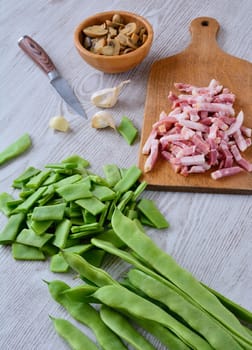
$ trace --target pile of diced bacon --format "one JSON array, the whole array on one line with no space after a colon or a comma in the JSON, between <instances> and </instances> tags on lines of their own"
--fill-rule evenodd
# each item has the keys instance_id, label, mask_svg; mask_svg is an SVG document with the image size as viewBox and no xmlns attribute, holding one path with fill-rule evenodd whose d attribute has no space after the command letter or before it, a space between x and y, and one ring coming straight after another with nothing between
<instances>
[{"instance_id":1,"label":"pile of diced bacon","mask_svg":"<svg viewBox=\"0 0 252 350\"><path fill-rule=\"evenodd\" d=\"M235 100L235 96L228 88L224 88L213 78L207 87L197 87L189 84L181 83L174 83L175 86L180 92L179 96L170 91L168 98L172 103L172 108L170 113L161 112L159 121L153 124L151 132L143 147L142 151L147 157L144 168L145 172L151 171L160 155L168 161L176 173L186 176L192 173L202 173L214 167L214 171L210 174L213 179L217 179L236 174L242 171L252 172L252 164L242 156L240 152L244 152L251 144L251 139L252 129L243 125L244 115L241 110L236 117L233 105Z\"/></svg>"}]
</instances>

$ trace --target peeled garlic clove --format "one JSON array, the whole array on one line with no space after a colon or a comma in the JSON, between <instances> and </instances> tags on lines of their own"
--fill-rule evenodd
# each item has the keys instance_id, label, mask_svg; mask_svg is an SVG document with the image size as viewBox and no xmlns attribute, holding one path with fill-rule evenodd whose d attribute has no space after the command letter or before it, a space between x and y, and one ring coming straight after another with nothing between
<instances>
[{"instance_id":1,"label":"peeled garlic clove","mask_svg":"<svg viewBox=\"0 0 252 350\"><path fill-rule=\"evenodd\" d=\"M128 80L121 82L118 86L111 88L103 89L96 92L92 94L91 99L91 101L95 106L103 108L109 108L113 107L116 103L118 99L118 97L124 85L130 82L130 80Z\"/></svg>"},{"instance_id":2,"label":"peeled garlic clove","mask_svg":"<svg viewBox=\"0 0 252 350\"><path fill-rule=\"evenodd\" d=\"M114 120L112 114L106 111L99 111L92 117L91 124L92 127L97 129L102 128L110 127L116 130L116 128Z\"/></svg>"},{"instance_id":3,"label":"peeled garlic clove","mask_svg":"<svg viewBox=\"0 0 252 350\"><path fill-rule=\"evenodd\" d=\"M54 129L60 131L64 132L68 131L69 127L69 124L67 120L62 116L54 116L56 117L52 117L49 122L49 126Z\"/></svg>"}]
</instances>

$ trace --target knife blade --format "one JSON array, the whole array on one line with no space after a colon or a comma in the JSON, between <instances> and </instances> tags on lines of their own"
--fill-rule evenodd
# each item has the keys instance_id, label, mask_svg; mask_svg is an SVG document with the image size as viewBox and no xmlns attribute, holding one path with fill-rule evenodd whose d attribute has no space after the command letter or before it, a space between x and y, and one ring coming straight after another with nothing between
<instances>
[{"instance_id":1,"label":"knife blade","mask_svg":"<svg viewBox=\"0 0 252 350\"><path fill-rule=\"evenodd\" d=\"M56 90L59 94L70 107L80 115L87 119L87 116L84 110L79 101L75 95L72 89L63 77L61 77L55 66L53 62L46 52L35 40L28 36L24 34L18 41L18 45L43 71L47 74L51 84Z\"/></svg>"}]
</instances>

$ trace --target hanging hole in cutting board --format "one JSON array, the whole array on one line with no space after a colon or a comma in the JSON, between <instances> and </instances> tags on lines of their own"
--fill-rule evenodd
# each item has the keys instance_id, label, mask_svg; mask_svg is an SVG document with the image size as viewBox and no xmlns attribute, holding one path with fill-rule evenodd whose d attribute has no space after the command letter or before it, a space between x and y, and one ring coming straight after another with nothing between
<instances>
[{"instance_id":1,"label":"hanging hole in cutting board","mask_svg":"<svg viewBox=\"0 0 252 350\"><path fill-rule=\"evenodd\" d=\"M209 24L210 23L206 20L205 20L201 22L201 25L204 26L208 26Z\"/></svg>"}]
</instances>

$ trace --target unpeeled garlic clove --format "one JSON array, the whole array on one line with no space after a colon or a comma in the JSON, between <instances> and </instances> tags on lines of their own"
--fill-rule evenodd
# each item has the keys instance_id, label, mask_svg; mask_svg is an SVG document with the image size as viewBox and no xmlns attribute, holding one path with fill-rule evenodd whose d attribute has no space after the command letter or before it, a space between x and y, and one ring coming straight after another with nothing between
<instances>
[{"instance_id":1,"label":"unpeeled garlic clove","mask_svg":"<svg viewBox=\"0 0 252 350\"><path fill-rule=\"evenodd\" d=\"M114 120L112 114L106 111L99 111L92 117L91 124L92 127L97 129L102 128L110 127L116 130L116 128Z\"/></svg>"},{"instance_id":2,"label":"unpeeled garlic clove","mask_svg":"<svg viewBox=\"0 0 252 350\"><path fill-rule=\"evenodd\" d=\"M103 108L109 108L113 107L116 103L118 99L120 93L124 85L129 83L131 81L129 80L125 80L127 81L122 81L119 85L112 88L108 88L100 90L92 94L91 99L91 101L95 106Z\"/></svg>"}]
</instances>

